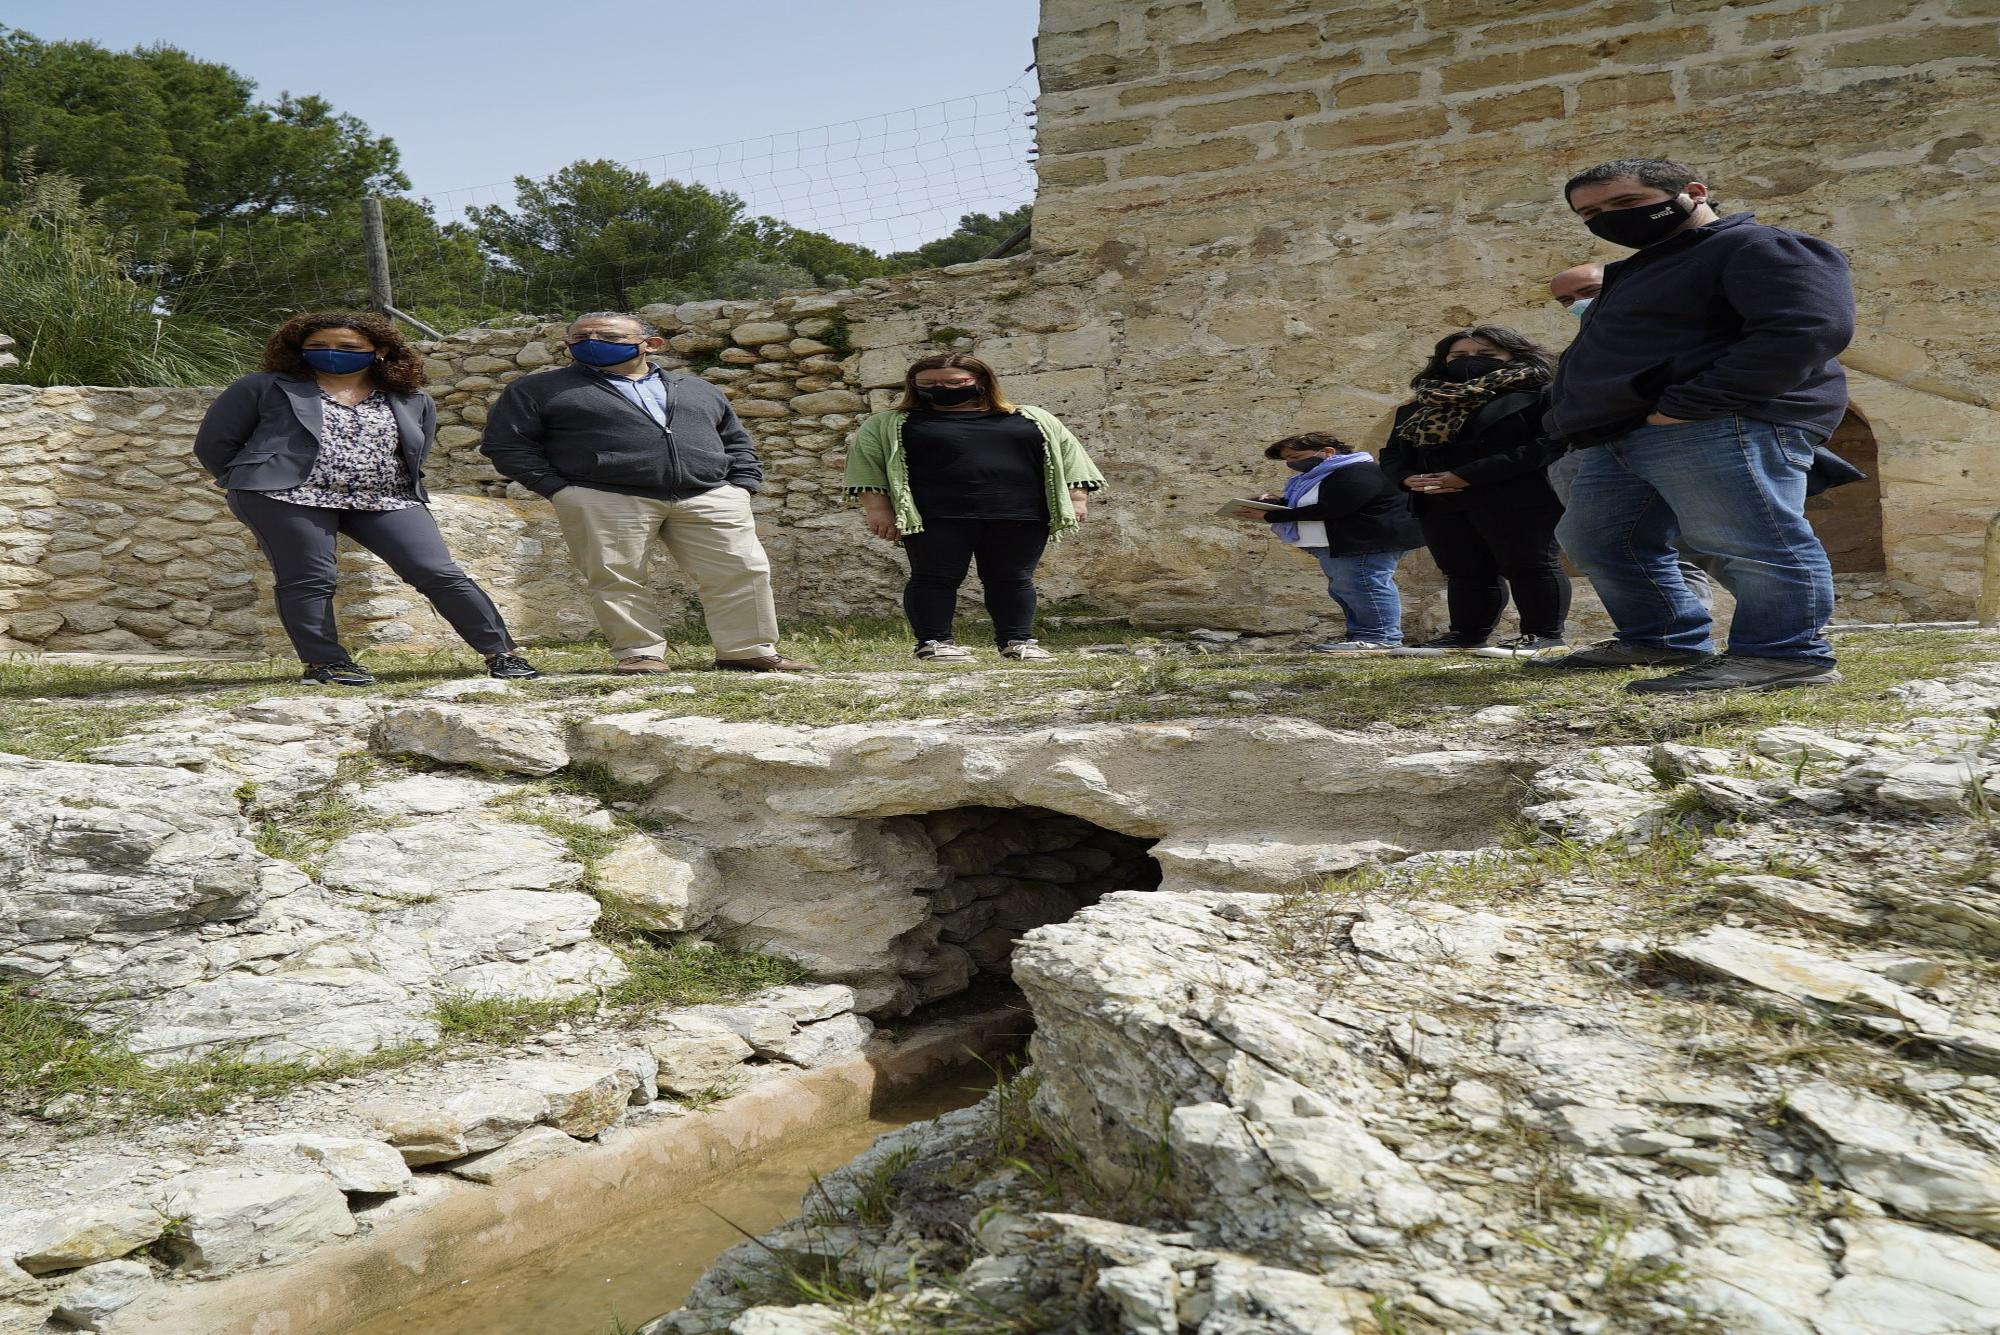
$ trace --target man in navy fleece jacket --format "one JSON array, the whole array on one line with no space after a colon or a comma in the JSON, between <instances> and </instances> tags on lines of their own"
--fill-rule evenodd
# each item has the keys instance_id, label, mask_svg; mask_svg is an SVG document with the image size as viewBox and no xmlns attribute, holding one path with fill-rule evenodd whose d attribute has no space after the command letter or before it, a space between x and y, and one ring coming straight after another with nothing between
<instances>
[{"instance_id":1,"label":"man in navy fleece jacket","mask_svg":"<svg viewBox=\"0 0 2000 1335\"><path fill-rule=\"evenodd\" d=\"M1547 434L1579 452L1580 462L1558 538L1596 588L1616 626L1616 639L1535 665L1568 670L1677 666L1681 671L1628 686L1641 693L1780 688L1839 680L1824 631L1834 603L1830 565L1802 510L1814 447L1832 433L1847 408L1845 377L1837 359L1854 332L1853 294L1845 257L1818 238L1757 223L1749 212L1720 217L1691 169L1665 159L1622 159L1581 172L1566 184L1568 204L1594 234L1638 252L1606 267L1604 283L1556 371ZM1677 531L1693 547L1722 561L1737 602L1725 653L1716 654L1710 617L1679 575L1673 543Z\"/></svg>"}]
</instances>

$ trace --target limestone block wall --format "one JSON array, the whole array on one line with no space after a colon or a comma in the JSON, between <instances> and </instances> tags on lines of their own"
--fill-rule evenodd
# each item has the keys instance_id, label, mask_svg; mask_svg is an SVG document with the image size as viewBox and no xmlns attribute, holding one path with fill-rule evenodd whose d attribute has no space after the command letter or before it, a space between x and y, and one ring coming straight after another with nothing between
<instances>
[{"instance_id":1,"label":"limestone block wall","mask_svg":"<svg viewBox=\"0 0 2000 1335\"><path fill-rule=\"evenodd\" d=\"M1220 401L1253 438L1304 420L1361 434L1397 400L1424 347L1450 327L1497 319L1560 346L1574 326L1544 298L1545 276L1572 263L1625 253L1594 241L1565 211L1559 188L1568 172L1617 155L1673 156L1699 166L1725 206L1829 237L1854 261L1862 328L1850 356L1856 409L1879 447L1884 570L1867 590L1920 614L1968 615L1977 586L1979 532L2000 501L2000 428L1993 411L1995 297L1978 260L1996 242L1995 125L2000 12L1985 0L1371 0L1206 0L1138 6L1102 0L1045 0L1038 56L1043 87L1035 242L1044 257L1069 256L1095 271L1097 312L1122 328L1124 349L1108 392L1128 413L1118 432L1204 479L1225 472L1211 413ZM1224 601L1263 602L1259 574L1248 568L1219 582Z\"/></svg>"}]
</instances>

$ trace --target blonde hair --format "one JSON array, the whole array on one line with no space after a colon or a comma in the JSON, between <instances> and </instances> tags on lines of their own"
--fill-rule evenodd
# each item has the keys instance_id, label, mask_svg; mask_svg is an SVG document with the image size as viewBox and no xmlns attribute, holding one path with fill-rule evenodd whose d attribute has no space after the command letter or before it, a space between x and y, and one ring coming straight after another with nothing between
<instances>
[{"instance_id":1,"label":"blonde hair","mask_svg":"<svg viewBox=\"0 0 2000 1335\"><path fill-rule=\"evenodd\" d=\"M972 373L978 381L990 410L1010 413L1017 410L1015 405L1004 397L995 372L982 360L967 353L941 353L922 358L911 364L906 371L902 398L896 405L896 411L909 412L921 406L922 402L916 391L915 377L921 371L939 369L961 369Z\"/></svg>"}]
</instances>

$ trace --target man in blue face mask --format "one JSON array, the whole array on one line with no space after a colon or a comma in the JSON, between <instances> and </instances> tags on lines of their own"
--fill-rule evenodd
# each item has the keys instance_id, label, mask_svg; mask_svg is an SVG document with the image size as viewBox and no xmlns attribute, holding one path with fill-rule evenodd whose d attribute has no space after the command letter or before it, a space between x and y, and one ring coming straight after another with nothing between
<instances>
[{"instance_id":1,"label":"man in blue face mask","mask_svg":"<svg viewBox=\"0 0 2000 1335\"><path fill-rule=\"evenodd\" d=\"M661 372L648 358L665 346L655 327L626 313L592 312L571 323L565 340L574 364L511 382L489 412L481 448L500 473L551 500L572 558L584 578L592 609L621 674L668 672L666 617L646 574L656 544L663 544L698 592L718 669L764 672L808 670L780 654L769 561L756 532L750 501L763 479L754 444L723 393L703 378Z\"/></svg>"},{"instance_id":2,"label":"man in blue face mask","mask_svg":"<svg viewBox=\"0 0 2000 1335\"><path fill-rule=\"evenodd\" d=\"M1642 694L1804 686L1839 680L1825 630L1834 606L1830 563L1803 513L1815 450L1847 411L1846 379L1837 358L1854 334L1854 298L1846 259L1836 247L1815 237L1758 223L1748 212L1719 216L1696 172L1668 159L1620 159L1580 172L1565 185L1566 203L1592 234L1635 253L1605 267L1602 286L1556 372L1545 430L1579 457L1558 539L1591 580L1617 628L1613 641L1530 665L1574 671L1672 665L1681 671L1629 685ZM1737 601L1725 652L1717 653L1710 616L1678 572L1675 537L1715 559Z\"/></svg>"}]
</instances>

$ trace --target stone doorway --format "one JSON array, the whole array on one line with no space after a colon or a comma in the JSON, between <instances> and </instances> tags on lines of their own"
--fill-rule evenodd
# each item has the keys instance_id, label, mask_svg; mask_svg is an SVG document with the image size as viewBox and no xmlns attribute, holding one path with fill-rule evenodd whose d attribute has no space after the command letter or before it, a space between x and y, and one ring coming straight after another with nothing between
<instances>
[{"instance_id":1,"label":"stone doorway","mask_svg":"<svg viewBox=\"0 0 2000 1335\"><path fill-rule=\"evenodd\" d=\"M924 949L923 963L907 975L920 1005L965 991L984 975L1007 978L1014 946L1029 929L1066 919L1114 890L1152 890L1160 884L1163 870L1148 852L1156 841L1119 833L1084 819L1040 807L965 806L912 817L925 831L947 876L937 887L923 891L932 906L929 917L908 935L909 944Z\"/></svg>"},{"instance_id":2,"label":"stone doorway","mask_svg":"<svg viewBox=\"0 0 2000 1335\"><path fill-rule=\"evenodd\" d=\"M1850 410L1827 442L1827 448L1869 475L1866 480L1831 490L1808 500L1805 513L1828 553L1834 574L1880 573L1886 569L1883 541L1882 499L1877 442L1871 427L1861 415Z\"/></svg>"}]
</instances>

